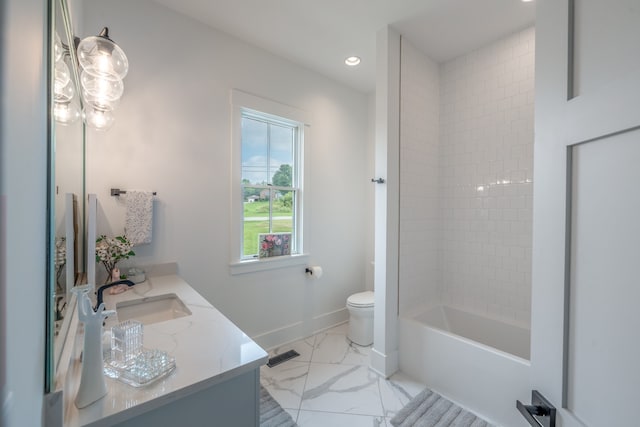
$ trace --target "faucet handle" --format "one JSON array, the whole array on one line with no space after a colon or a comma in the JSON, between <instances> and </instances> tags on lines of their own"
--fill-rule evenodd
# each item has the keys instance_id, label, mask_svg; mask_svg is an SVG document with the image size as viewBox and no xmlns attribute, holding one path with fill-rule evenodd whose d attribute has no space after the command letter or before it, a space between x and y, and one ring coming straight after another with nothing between
<instances>
[{"instance_id":1,"label":"faucet handle","mask_svg":"<svg viewBox=\"0 0 640 427\"><path fill-rule=\"evenodd\" d=\"M111 316L116 315L116 311L114 310L104 310L104 306L103 309L102 313L101 311L102 318L103 320Z\"/></svg>"},{"instance_id":2,"label":"faucet handle","mask_svg":"<svg viewBox=\"0 0 640 427\"><path fill-rule=\"evenodd\" d=\"M105 303L103 302L97 307L95 312L99 315L100 315L103 320L107 318L116 314L116 310L105 310Z\"/></svg>"}]
</instances>

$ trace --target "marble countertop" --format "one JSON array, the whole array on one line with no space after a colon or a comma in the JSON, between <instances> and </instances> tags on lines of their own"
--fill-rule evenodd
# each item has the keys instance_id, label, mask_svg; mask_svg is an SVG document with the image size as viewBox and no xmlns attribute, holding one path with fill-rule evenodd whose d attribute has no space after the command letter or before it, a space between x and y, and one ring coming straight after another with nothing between
<instances>
[{"instance_id":1,"label":"marble countertop","mask_svg":"<svg viewBox=\"0 0 640 427\"><path fill-rule=\"evenodd\" d=\"M79 356L82 345L81 334L77 334L74 353L71 357L65 383L64 425L72 427L89 425L96 426L116 424L244 373L257 369L267 361L268 354L176 274L148 278L121 294L109 295L108 290L103 293L106 309L114 309L117 302L170 293L177 294L192 313L188 316L144 326L144 348L164 350L175 358L176 368L170 375L146 387L136 388L105 376L108 394L98 401L80 410L75 407L73 400L79 385L81 366ZM107 319L105 331L118 322L117 317Z\"/></svg>"}]
</instances>

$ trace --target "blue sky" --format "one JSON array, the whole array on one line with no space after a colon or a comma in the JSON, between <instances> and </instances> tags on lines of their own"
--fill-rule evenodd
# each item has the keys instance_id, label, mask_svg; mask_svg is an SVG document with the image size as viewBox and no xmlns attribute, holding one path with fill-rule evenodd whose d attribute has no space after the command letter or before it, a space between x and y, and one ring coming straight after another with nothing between
<instances>
[{"instance_id":1,"label":"blue sky","mask_svg":"<svg viewBox=\"0 0 640 427\"><path fill-rule=\"evenodd\" d=\"M270 143L268 152L268 127L267 123L243 116L242 123L242 178L247 179L254 184L270 181L274 174L282 164L289 164L293 166L293 143L295 132L295 128L270 123Z\"/></svg>"}]
</instances>

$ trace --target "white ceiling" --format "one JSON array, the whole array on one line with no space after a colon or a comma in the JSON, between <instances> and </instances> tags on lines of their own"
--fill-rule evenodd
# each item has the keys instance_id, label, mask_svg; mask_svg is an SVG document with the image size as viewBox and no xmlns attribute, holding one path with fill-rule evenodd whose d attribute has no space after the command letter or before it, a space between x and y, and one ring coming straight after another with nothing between
<instances>
[{"instance_id":1,"label":"white ceiling","mask_svg":"<svg viewBox=\"0 0 640 427\"><path fill-rule=\"evenodd\" d=\"M376 32L389 24L431 58L439 62L445 61L478 48L501 37L532 25L535 19L535 2L525 3L519 0L264 0L154 0L159 3L245 41L346 84L365 93L375 89ZM355 68L344 66L344 58L352 55L360 56L363 62Z\"/></svg>"}]
</instances>

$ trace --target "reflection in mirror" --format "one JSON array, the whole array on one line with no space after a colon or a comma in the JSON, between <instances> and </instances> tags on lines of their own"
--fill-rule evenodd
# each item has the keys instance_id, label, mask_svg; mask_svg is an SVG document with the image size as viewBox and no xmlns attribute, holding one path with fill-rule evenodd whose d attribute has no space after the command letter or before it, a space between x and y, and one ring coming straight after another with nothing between
<instances>
[{"instance_id":1,"label":"reflection in mirror","mask_svg":"<svg viewBox=\"0 0 640 427\"><path fill-rule=\"evenodd\" d=\"M71 305L71 290L77 284L82 283L86 262L84 235L84 126L80 117L82 102L78 88L79 76L75 51L74 33L67 0L50 0L49 6L52 13L52 26L50 34L50 78L49 87L51 92L50 115L51 132L50 149L50 184L49 210L50 220L49 295L47 367L47 391L52 391L56 368L66 336L71 316L67 315L74 309Z\"/></svg>"}]
</instances>

